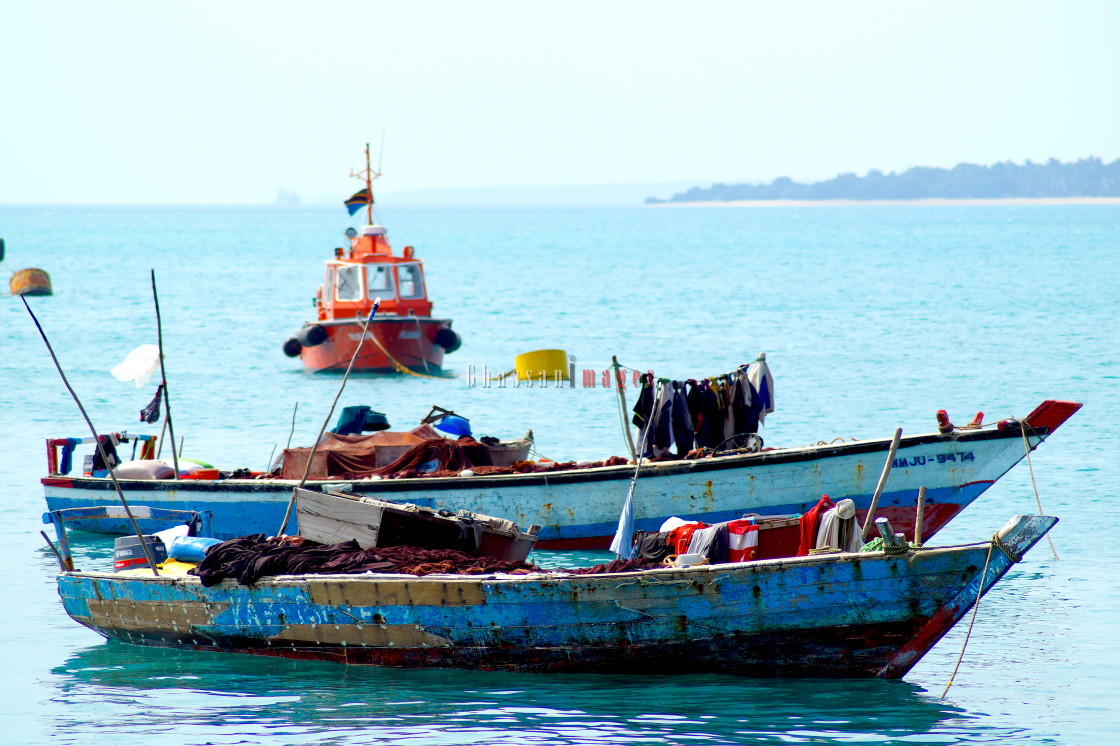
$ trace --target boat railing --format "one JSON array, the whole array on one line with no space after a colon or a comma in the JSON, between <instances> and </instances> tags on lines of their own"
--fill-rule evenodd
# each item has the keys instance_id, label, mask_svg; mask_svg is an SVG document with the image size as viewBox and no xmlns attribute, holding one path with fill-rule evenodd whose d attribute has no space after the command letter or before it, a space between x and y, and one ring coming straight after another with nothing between
<instances>
[{"instance_id":1,"label":"boat railing","mask_svg":"<svg viewBox=\"0 0 1120 746\"><path fill-rule=\"evenodd\" d=\"M213 515L211 511L202 511L155 508L144 506L130 506L127 512L123 506L115 505L58 509L44 513L42 519L44 524L50 524L54 526L58 544L57 548L52 545L63 571L74 571L75 567L67 536L66 523L80 524L84 520L128 519L130 511L133 518L139 520L166 521L171 525L186 524L189 528L189 534L195 536L211 536Z\"/></svg>"},{"instance_id":2,"label":"boat railing","mask_svg":"<svg viewBox=\"0 0 1120 746\"><path fill-rule=\"evenodd\" d=\"M64 472L60 470L59 448L73 448L79 445L93 444L97 442L91 435L81 438L50 438L46 439L48 474L53 475L68 473L69 469ZM149 434L135 434L126 432L112 433L118 444L132 442L134 443L134 457L135 455L135 443L144 442L140 455L141 459L154 458L157 436Z\"/></svg>"}]
</instances>

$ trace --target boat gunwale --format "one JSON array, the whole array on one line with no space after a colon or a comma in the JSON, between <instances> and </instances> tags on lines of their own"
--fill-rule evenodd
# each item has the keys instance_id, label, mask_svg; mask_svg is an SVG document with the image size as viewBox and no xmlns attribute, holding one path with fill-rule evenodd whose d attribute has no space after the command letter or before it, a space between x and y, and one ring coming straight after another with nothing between
<instances>
[{"instance_id":1,"label":"boat gunwale","mask_svg":"<svg viewBox=\"0 0 1120 746\"><path fill-rule=\"evenodd\" d=\"M991 542L987 540L954 545L913 547L905 553L889 554L883 551L855 552L838 552L727 563L695 565L684 567L660 567L627 572L570 574L542 572L523 574L493 574L479 575L435 574L416 576L404 573L352 573L280 575L263 577L245 588L280 585L295 586L318 580L359 582L442 583L539 583L550 582L639 580L652 576L678 576L683 580L691 580L697 576L718 573L750 574L757 570L779 569L786 565L821 565L834 563L894 560L908 562L920 554L947 553L963 553L988 546ZM197 575L146 574L75 570L57 573L57 577L76 577L94 579L116 579L167 582L185 581L192 584L202 582ZM1013 517L997 534L1003 538L1035 516L1026 514ZM238 587L237 580L229 578L212 587Z\"/></svg>"},{"instance_id":2,"label":"boat gunwale","mask_svg":"<svg viewBox=\"0 0 1120 746\"><path fill-rule=\"evenodd\" d=\"M561 482L591 482L617 479L633 474L634 464L626 463L612 466L586 467L556 471L487 475L382 479L309 479L306 484L316 486L347 486L352 490L372 493L459 489L465 486L528 486ZM827 458L889 451L891 438L790 447L702 459L677 459L643 463L638 476L665 476L819 460ZM123 479L117 478L121 488L137 490L149 488L153 485L173 485L175 489L184 488L188 491L212 491L230 488L234 491L271 491L278 487L288 487L300 481L265 477L253 479L183 479L177 480ZM986 428L947 434L928 433L901 438L899 449L938 443L966 442L1022 438L1020 427L1003 430ZM50 486L113 489L113 482L106 477L51 475L41 477L41 483ZM1043 440L1051 434L1051 428L1034 428L1030 434Z\"/></svg>"},{"instance_id":3,"label":"boat gunwale","mask_svg":"<svg viewBox=\"0 0 1120 746\"><path fill-rule=\"evenodd\" d=\"M453 320L426 316L378 316L370 320L370 326L374 326L380 323L415 323L416 321L428 323L444 323L451 324ZM303 327L316 326L332 327L349 325L362 326L365 322L366 316L357 316L304 322Z\"/></svg>"}]
</instances>

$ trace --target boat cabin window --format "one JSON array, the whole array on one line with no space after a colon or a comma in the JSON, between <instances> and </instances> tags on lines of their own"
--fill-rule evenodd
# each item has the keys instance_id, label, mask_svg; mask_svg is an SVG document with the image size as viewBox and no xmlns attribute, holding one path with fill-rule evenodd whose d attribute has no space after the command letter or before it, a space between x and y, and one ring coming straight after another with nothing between
<instances>
[{"instance_id":1,"label":"boat cabin window","mask_svg":"<svg viewBox=\"0 0 1120 746\"><path fill-rule=\"evenodd\" d=\"M389 298L393 297L393 285L391 269L389 266L367 266L367 292L370 299L378 296Z\"/></svg>"},{"instance_id":2,"label":"boat cabin window","mask_svg":"<svg viewBox=\"0 0 1120 746\"><path fill-rule=\"evenodd\" d=\"M336 276L336 299L340 301L357 301L362 299L361 267L356 265L345 265L338 268Z\"/></svg>"},{"instance_id":3,"label":"boat cabin window","mask_svg":"<svg viewBox=\"0 0 1120 746\"><path fill-rule=\"evenodd\" d=\"M415 264L398 265L399 294L401 299L410 299L423 298L425 295L422 272L419 265Z\"/></svg>"}]
</instances>

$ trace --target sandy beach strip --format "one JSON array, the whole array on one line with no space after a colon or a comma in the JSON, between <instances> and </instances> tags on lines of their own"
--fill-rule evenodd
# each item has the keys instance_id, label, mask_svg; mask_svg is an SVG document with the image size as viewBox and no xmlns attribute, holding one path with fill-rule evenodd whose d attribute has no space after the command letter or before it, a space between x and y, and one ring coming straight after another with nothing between
<instances>
[{"instance_id":1,"label":"sandy beach strip","mask_svg":"<svg viewBox=\"0 0 1120 746\"><path fill-rule=\"evenodd\" d=\"M994 206L1003 205L1120 205L1120 197L1075 197L1071 198L1008 198L986 199L948 199L944 198L911 200L756 200L668 202L646 205L650 207L782 207L851 206L955 206L978 205Z\"/></svg>"}]
</instances>

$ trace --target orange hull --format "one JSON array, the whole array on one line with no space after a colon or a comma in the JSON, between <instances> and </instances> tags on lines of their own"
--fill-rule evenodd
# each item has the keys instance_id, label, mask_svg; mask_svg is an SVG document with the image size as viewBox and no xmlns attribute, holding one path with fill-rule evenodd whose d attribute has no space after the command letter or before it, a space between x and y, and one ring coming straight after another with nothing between
<instances>
[{"instance_id":1,"label":"orange hull","mask_svg":"<svg viewBox=\"0 0 1120 746\"><path fill-rule=\"evenodd\" d=\"M441 329L450 328L450 321L416 317L392 317L383 319L374 319L370 324L359 354L352 369L370 372L399 372L398 364L422 373L437 374L441 372L445 348L435 342L435 338ZM317 345L302 347L300 357L305 369L311 372L331 370L345 371L361 338L362 323L339 323L321 325L326 333L326 339Z\"/></svg>"}]
</instances>

